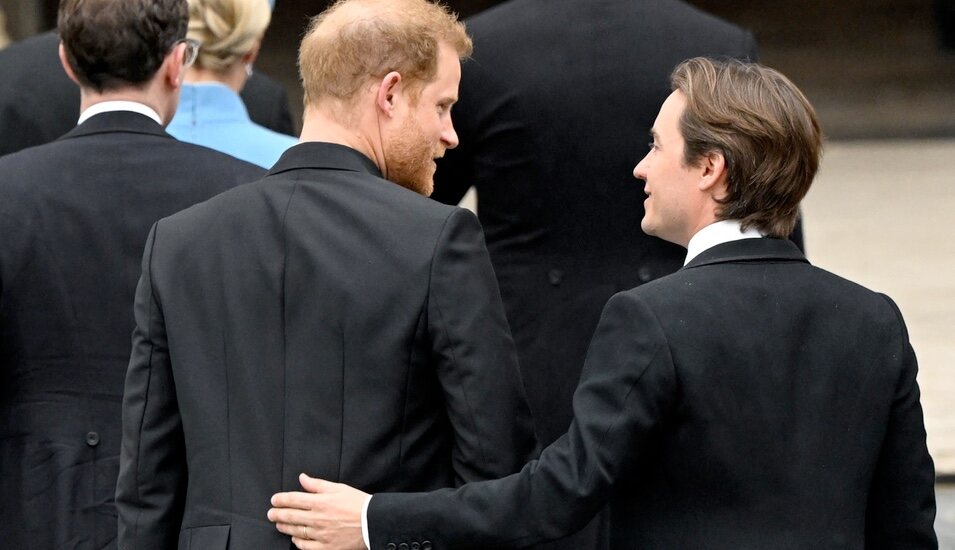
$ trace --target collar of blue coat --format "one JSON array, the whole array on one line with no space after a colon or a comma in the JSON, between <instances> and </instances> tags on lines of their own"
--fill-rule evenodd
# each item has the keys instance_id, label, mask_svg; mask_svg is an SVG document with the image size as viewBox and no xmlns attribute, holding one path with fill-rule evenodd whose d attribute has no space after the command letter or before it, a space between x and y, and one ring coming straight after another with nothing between
<instances>
[{"instance_id":1,"label":"collar of blue coat","mask_svg":"<svg viewBox=\"0 0 955 550\"><path fill-rule=\"evenodd\" d=\"M217 82L184 83L181 90L179 103L176 114L176 123L183 122L191 126L209 122L224 122L228 121L251 122L246 108L239 94L224 84Z\"/></svg>"}]
</instances>

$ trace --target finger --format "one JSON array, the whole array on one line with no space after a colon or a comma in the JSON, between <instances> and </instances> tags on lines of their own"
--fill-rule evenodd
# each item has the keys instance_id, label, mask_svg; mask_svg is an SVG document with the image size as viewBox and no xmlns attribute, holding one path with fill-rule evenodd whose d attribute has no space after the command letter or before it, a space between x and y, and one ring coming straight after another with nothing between
<instances>
[{"instance_id":1,"label":"finger","mask_svg":"<svg viewBox=\"0 0 955 550\"><path fill-rule=\"evenodd\" d=\"M321 479L308 476L307 474L301 473L299 476L300 483L304 489L310 493L322 493L334 491L337 485L339 484Z\"/></svg>"},{"instance_id":2,"label":"finger","mask_svg":"<svg viewBox=\"0 0 955 550\"><path fill-rule=\"evenodd\" d=\"M295 524L285 523L276 523L275 526L278 531L286 535L293 536L297 536L299 533L299 526Z\"/></svg>"},{"instance_id":3,"label":"finger","mask_svg":"<svg viewBox=\"0 0 955 550\"><path fill-rule=\"evenodd\" d=\"M315 501L316 496L309 493L299 492L283 492L274 494L271 499L272 506L276 508L294 508L304 510L310 510Z\"/></svg>"},{"instance_id":4,"label":"finger","mask_svg":"<svg viewBox=\"0 0 955 550\"><path fill-rule=\"evenodd\" d=\"M297 537L293 536L291 540L296 547L300 550L322 550L326 548L324 544L318 541L312 540L307 540Z\"/></svg>"},{"instance_id":5,"label":"finger","mask_svg":"<svg viewBox=\"0 0 955 550\"><path fill-rule=\"evenodd\" d=\"M321 523L321 519L313 512L305 511L294 509L280 509L272 508L267 514L268 518L275 523L281 523L301 525L317 525Z\"/></svg>"}]
</instances>

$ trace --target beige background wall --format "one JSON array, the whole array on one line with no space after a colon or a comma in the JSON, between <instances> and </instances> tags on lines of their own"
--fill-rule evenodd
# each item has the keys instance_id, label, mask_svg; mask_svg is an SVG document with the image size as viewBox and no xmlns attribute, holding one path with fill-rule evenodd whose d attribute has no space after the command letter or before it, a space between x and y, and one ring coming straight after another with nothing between
<instances>
[{"instance_id":1,"label":"beige background wall","mask_svg":"<svg viewBox=\"0 0 955 550\"><path fill-rule=\"evenodd\" d=\"M878 141L829 143L819 176L804 203L807 249L812 263L889 295L897 302L906 320L920 366L919 380L930 448L939 474L955 475L955 302L955 161L955 140L909 141Z\"/></svg>"}]
</instances>

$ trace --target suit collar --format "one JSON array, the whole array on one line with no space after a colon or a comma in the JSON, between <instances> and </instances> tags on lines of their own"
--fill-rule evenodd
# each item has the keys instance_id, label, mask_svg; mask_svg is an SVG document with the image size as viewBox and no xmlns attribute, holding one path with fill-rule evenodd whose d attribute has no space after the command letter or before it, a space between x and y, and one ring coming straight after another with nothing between
<instances>
[{"instance_id":1,"label":"suit collar","mask_svg":"<svg viewBox=\"0 0 955 550\"><path fill-rule=\"evenodd\" d=\"M723 243L712 247L702 252L687 264L683 269L689 269L706 265L735 262L761 261L787 261L809 263L804 255L795 244L787 239L767 238L759 238L757 239L745 239Z\"/></svg>"},{"instance_id":2,"label":"suit collar","mask_svg":"<svg viewBox=\"0 0 955 550\"><path fill-rule=\"evenodd\" d=\"M59 139L65 139L96 134L122 132L152 135L174 139L158 124L148 117L141 114L128 111L111 111L98 114L93 116L64 135Z\"/></svg>"},{"instance_id":3,"label":"suit collar","mask_svg":"<svg viewBox=\"0 0 955 550\"><path fill-rule=\"evenodd\" d=\"M324 142L303 142L293 146L284 153L268 173L268 176L296 169L325 169L364 172L380 178L382 175L376 164L370 159L358 151L343 145Z\"/></svg>"}]
</instances>

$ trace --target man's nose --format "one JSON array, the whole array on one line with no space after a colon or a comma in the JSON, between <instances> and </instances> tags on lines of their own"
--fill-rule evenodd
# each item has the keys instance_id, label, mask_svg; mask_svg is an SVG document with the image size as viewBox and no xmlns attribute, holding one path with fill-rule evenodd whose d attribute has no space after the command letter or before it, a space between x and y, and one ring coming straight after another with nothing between
<instances>
[{"instance_id":1,"label":"man's nose","mask_svg":"<svg viewBox=\"0 0 955 550\"><path fill-rule=\"evenodd\" d=\"M454 149L459 143L459 138L453 126L453 122L449 119L442 131L441 140L447 149Z\"/></svg>"},{"instance_id":2,"label":"man's nose","mask_svg":"<svg viewBox=\"0 0 955 550\"><path fill-rule=\"evenodd\" d=\"M635 167L633 170L633 176L637 179L646 181L646 157L644 157Z\"/></svg>"}]
</instances>

